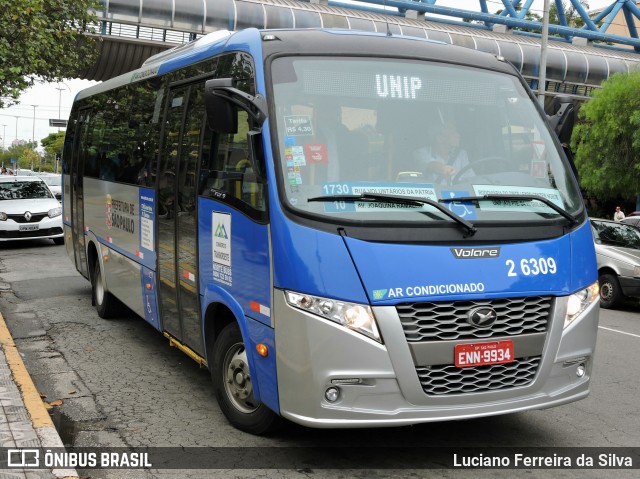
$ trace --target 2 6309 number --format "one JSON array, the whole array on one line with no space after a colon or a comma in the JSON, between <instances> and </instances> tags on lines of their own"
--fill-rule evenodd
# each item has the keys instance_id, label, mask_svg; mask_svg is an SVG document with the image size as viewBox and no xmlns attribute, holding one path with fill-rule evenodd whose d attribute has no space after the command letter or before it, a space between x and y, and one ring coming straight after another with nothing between
<instances>
[{"instance_id":1,"label":"2 6309 number","mask_svg":"<svg viewBox=\"0 0 640 479\"><path fill-rule=\"evenodd\" d=\"M548 257L550 258L537 258L521 259L519 263L517 263L513 260L509 259L505 263L509 269L507 275L511 277L521 275L526 276L549 275L556 274L557 270L557 264L554 258Z\"/></svg>"}]
</instances>

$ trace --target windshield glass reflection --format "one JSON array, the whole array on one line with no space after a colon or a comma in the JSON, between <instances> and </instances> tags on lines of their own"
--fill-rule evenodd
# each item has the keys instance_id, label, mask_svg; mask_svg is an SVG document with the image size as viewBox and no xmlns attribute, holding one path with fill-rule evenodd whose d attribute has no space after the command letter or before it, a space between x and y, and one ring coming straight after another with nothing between
<instances>
[{"instance_id":1,"label":"windshield glass reflection","mask_svg":"<svg viewBox=\"0 0 640 479\"><path fill-rule=\"evenodd\" d=\"M449 210L465 220L508 221L559 217L558 211L539 201L455 201L457 197L480 197L486 195L540 196L573 215L581 208L581 199L570 170L561 157L553 137L525 89L516 77L478 69L416 61L387 59L287 57L274 60L275 117L278 139L277 165L281 173L281 189L290 207L312 214L341 219L420 222L426 219L444 219L445 215L431 205L406 204L396 201L346 201L338 196L368 194L406 196L438 201L444 199Z\"/></svg>"}]
</instances>

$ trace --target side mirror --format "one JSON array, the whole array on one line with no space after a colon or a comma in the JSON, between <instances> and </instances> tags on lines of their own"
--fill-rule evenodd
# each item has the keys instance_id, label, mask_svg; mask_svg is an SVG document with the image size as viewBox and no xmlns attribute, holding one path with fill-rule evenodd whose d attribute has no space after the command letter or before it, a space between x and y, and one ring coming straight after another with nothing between
<instances>
[{"instance_id":1,"label":"side mirror","mask_svg":"<svg viewBox=\"0 0 640 479\"><path fill-rule=\"evenodd\" d=\"M241 108L247 112L258 126L262 125L266 118L267 105L265 98L260 95L253 96L245 92L233 87L233 79L229 78L223 78L209 80L205 82L205 106L209 125L212 130L224 133L237 133L238 126L237 109Z\"/></svg>"},{"instance_id":2,"label":"side mirror","mask_svg":"<svg viewBox=\"0 0 640 479\"><path fill-rule=\"evenodd\" d=\"M554 132L558 138L561 144L575 177L579 180L579 173L574 161L574 156L570 146L570 142L575 122L575 108L572 98L565 96L558 96L554 98L553 107L553 115L548 116L549 122Z\"/></svg>"},{"instance_id":3,"label":"side mirror","mask_svg":"<svg viewBox=\"0 0 640 479\"><path fill-rule=\"evenodd\" d=\"M218 79L208 80L205 84L205 106L208 124L211 129L220 133L233 134L237 133L238 129L238 120L237 107L226 95L219 93L226 88L232 88L232 81L229 77L225 79Z\"/></svg>"},{"instance_id":4,"label":"side mirror","mask_svg":"<svg viewBox=\"0 0 640 479\"><path fill-rule=\"evenodd\" d=\"M549 122L561 143L569 144L571 137L575 121L575 107L571 98L564 96L559 96L554 98L553 110L554 114L549 116Z\"/></svg>"}]
</instances>

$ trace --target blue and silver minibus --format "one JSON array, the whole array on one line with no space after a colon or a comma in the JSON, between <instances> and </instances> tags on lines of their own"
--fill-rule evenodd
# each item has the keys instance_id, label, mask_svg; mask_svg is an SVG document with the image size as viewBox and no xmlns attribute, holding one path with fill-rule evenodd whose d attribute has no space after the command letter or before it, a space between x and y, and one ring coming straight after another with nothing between
<instances>
[{"instance_id":1,"label":"blue and silver minibus","mask_svg":"<svg viewBox=\"0 0 640 479\"><path fill-rule=\"evenodd\" d=\"M218 404L232 425L257 435L271 431L282 418L311 427L362 427L402 425L503 414L565 404L588 396L596 339L599 303L594 244L577 179L541 107L518 72L500 56L410 37L337 30L249 30L215 33L149 59L140 69L80 91L74 103L65 140L63 216L67 252L79 272L91 282L97 314L105 318L120 314L124 304L211 372Z\"/></svg>"}]
</instances>

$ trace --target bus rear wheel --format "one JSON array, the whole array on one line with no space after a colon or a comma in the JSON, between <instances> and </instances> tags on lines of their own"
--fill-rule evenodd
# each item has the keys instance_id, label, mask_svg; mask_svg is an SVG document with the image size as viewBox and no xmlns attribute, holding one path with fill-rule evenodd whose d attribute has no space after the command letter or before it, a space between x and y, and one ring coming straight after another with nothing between
<instances>
[{"instance_id":1,"label":"bus rear wheel","mask_svg":"<svg viewBox=\"0 0 640 479\"><path fill-rule=\"evenodd\" d=\"M92 281L92 288L93 302L100 317L104 319L108 319L116 317L120 311L120 304L116 298L110 293L106 289L102 278L99 260L96 260Z\"/></svg>"},{"instance_id":2,"label":"bus rear wheel","mask_svg":"<svg viewBox=\"0 0 640 479\"><path fill-rule=\"evenodd\" d=\"M228 325L220 332L209 353L210 367L216 398L223 413L229 422L238 429L256 435L264 435L276 430L280 422L280 418L272 411L253 397L253 379L250 373L246 349L237 323L233 322Z\"/></svg>"}]
</instances>

